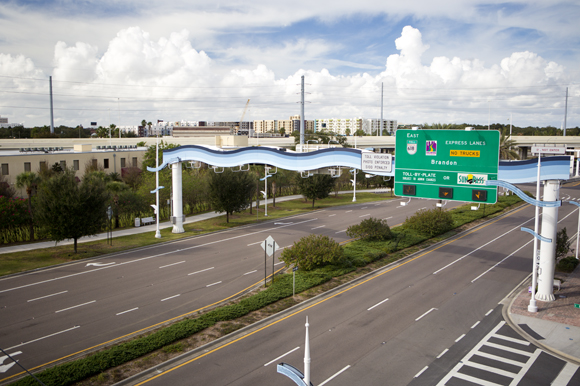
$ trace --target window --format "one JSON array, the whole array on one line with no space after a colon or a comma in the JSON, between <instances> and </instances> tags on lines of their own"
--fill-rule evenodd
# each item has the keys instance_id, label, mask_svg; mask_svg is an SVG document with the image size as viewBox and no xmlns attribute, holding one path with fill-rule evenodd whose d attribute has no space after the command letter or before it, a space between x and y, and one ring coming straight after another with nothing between
<instances>
[{"instance_id":1,"label":"window","mask_svg":"<svg viewBox=\"0 0 580 386\"><path fill-rule=\"evenodd\" d=\"M4 175L9 175L9 164L5 163L7 164L1 164L1 174Z\"/></svg>"},{"instance_id":2,"label":"window","mask_svg":"<svg viewBox=\"0 0 580 386\"><path fill-rule=\"evenodd\" d=\"M104 162L104 168L107 169L109 168L109 159L105 159L103 160Z\"/></svg>"},{"instance_id":3,"label":"window","mask_svg":"<svg viewBox=\"0 0 580 386\"><path fill-rule=\"evenodd\" d=\"M40 161L39 163L39 167L40 171L44 171L47 170L47 166L46 161Z\"/></svg>"},{"instance_id":4,"label":"window","mask_svg":"<svg viewBox=\"0 0 580 386\"><path fill-rule=\"evenodd\" d=\"M65 160L61 160L60 163L61 168L64 170L66 169L66 162Z\"/></svg>"},{"instance_id":5,"label":"window","mask_svg":"<svg viewBox=\"0 0 580 386\"><path fill-rule=\"evenodd\" d=\"M31 163L29 162L25 162L24 165L24 171L27 172L31 172Z\"/></svg>"},{"instance_id":6,"label":"window","mask_svg":"<svg viewBox=\"0 0 580 386\"><path fill-rule=\"evenodd\" d=\"M124 168L126 165L125 158L120 158L120 164L121 168Z\"/></svg>"},{"instance_id":7,"label":"window","mask_svg":"<svg viewBox=\"0 0 580 386\"><path fill-rule=\"evenodd\" d=\"M79 164L79 160L73 160L73 170L78 171L80 169Z\"/></svg>"},{"instance_id":8,"label":"window","mask_svg":"<svg viewBox=\"0 0 580 386\"><path fill-rule=\"evenodd\" d=\"M138 166L137 163L137 157L132 157L132 165L133 167L137 167Z\"/></svg>"}]
</instances>

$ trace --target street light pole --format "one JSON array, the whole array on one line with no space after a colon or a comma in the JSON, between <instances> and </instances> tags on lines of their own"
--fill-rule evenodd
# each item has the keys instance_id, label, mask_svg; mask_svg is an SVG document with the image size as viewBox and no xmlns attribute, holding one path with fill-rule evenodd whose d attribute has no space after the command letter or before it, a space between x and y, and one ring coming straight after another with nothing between
<instances>
[{"instance_id":1,"label":"street light pole","mask_svg":"<svg viewBox=\"0 0 580 386\"><path fill-rule=\"evenodd\" d=\"M161 238L161 236L159 228L159 214L160 210L159 201L159 172L157 169L156 174L156 230L155 237L157 238ZM159 145L158 136L156 136L156 168L160 167L159 166L159 159L158 155Z\"/></svg>"},{"instance_id":2,"label":"street light pole","mask_svg":"<svg viewBox=\"0 0 580 386\"><path fill-rule=\"evenodd\" d=\"M537 259L538 239L534 236L533 259L532 286L531 291L531 296L530 301L528 307L528 312L537 312L538 310L535 295L536 295L537 275ZM538 155L537 183L536 190L536 200L540 200L540 177L541 155L541 151ZM540 206L536 205L535 214L535 223L534 232L538 235L539 221L539 207Z\"/></svg>"}]
</instances>

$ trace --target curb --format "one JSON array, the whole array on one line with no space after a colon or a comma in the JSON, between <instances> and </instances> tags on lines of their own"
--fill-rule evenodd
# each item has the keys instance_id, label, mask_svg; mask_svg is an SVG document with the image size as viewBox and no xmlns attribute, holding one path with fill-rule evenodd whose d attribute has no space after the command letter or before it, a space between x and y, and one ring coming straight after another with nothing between
<instances>
[{"instance_id":1,"label":"curb","mask_svg":"<svg viewBox=\"0 0 580 386\"><path fill-rule=\"evenodd\" d=\"M519 325L515 323L511 317L511 307L523 289L530 285L529 280L531 280L532 272L518 285L512 291L504 300L510 298L509 302L502 307L502 315L507 324L517 332L521 336L531 343L539 347L548 353L565 361L573 363L580 366L580 359L558 350L543 343L542 343L535 339L523 330ZM554 322L556 324L560 323Z\"/></svg>"}]
</instances>

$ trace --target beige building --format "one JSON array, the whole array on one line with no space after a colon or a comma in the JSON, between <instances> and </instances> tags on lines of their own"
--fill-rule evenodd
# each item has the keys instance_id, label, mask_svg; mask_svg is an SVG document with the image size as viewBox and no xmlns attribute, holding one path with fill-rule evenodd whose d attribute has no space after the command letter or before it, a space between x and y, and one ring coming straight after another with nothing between
<instances>
[{"instance_id":1,"label":"beige building","mask_svg":"<svg viewBox=\"0 0 580 386\"><path fill-rule=\"evenodd\" d=\"M115 172L121 174L123 169L129 167L140 167L147 147L123 148L97 149L89 144L75 144L73 149L50 148L30 148L29 152L27 147L24 151L14 150L0 151L0 171L7 183L15 188L16 176L24 172L33 172L37 173L44 168L52 168L54 164L58 164L63 168L72 168L78 178L82 178L87 166L100 167L107 173ZM26 192L17 190L17 194L23 197L26 196Z\"/></svg>"}]
</instances>

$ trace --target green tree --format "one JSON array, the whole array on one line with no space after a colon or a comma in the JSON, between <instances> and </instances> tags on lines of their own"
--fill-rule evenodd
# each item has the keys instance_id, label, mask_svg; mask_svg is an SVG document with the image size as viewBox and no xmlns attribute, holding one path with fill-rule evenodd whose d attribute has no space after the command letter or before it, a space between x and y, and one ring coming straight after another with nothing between
<instances>
[{"instance_id":1,"label":"green tree","mask_svg":"<svg viewBox=\"0 0 580 386\"><path fill-rule=\"evenodd\" d=\"M254 185L254 181L249 173L245 172L232 172L228 167L221 173L215 173L210 177L208 193L212 208L217 212L226 212L226 219L229 224L229 215L235 212L239 212L251 205L251 196Z\"/></svg>"},{"instance_id":2,"label":"green tree","mask_svg":"<svg viewBox=\"0 0 580 386\"><path fill-rule=\"evenodd\" d=\"M345 257L343 248L339 243L327 236L311 234L302 238L296 242L289 248L285 248L282 253L280 260L284 262L287 268L293 265L297 265L300 269L308 271L318 267L330 264L339 264L344 261Z\"/></svg>"},{"instance_id":3,"label":"green tree","mask_svg":"<svg viewBox=\"0 0 580 386\"><path fill-rule=\"evenodd\" d=\"M59 173L52 178L41 183L38 190L35 217L39 225L46 229L50 239L57 242L67 239L74 239L74 252L77 253L77 242L80 237L98 234L106 220L106 204L109 199L104 181L102 179L89 176L85 176L81 183L77 182L74 170L66 169L63 173Z\"/></svg>"},{"instance_id":4,"label":"green tree","mask_svg":"<svg viewBox=\"0 0 580 386\"><path fill-rule=\"evenodd\" d=\"M16 176L16 186L20 189L25 188L28 198L28 205L30 233L30 241L34 241L34 219L32 207L32 195L33 191L41 181L40 176L33 172L24 172Z\"/></svg>"},{"instance_id":5,"label":"green tree","mask_svg":"<svg viewBox=\"0 0 580 386\"><path fill-rule=\"evenodd\" d=\"M297 182L298 187L301 194L308 199L312 200L312 206L314 209L315 199L323 199L328 197L334 186L335 180L329 175L320 174L316 174L307 178L299 178Z\"/></svg>"},{"instance_id":6,"label":"green tree","mask_svg":"<svg viewBox=\"0 0 580 386\"><path fill-rule=\"evenodd\" d=\"M9 198L13 197L16 193L14 188L10 186L10 185L6 180L5 176L4 175L0 175L0 197L4 197Z\"/></svg>"},{"instance_id":7,"label":"green tree","mask_svg":"<svg viewBox=\"0 0 580 386\"><path fill-rule=\"evenodd\" d=\"M500 141L500 159L509 160L515 159L519 159L519 155L516 151L512 150L512 147L515 146L516 141L510 138L507 134L508 134L507 130L503 130L501 134Z\"/></svg>"}]
</instances>

